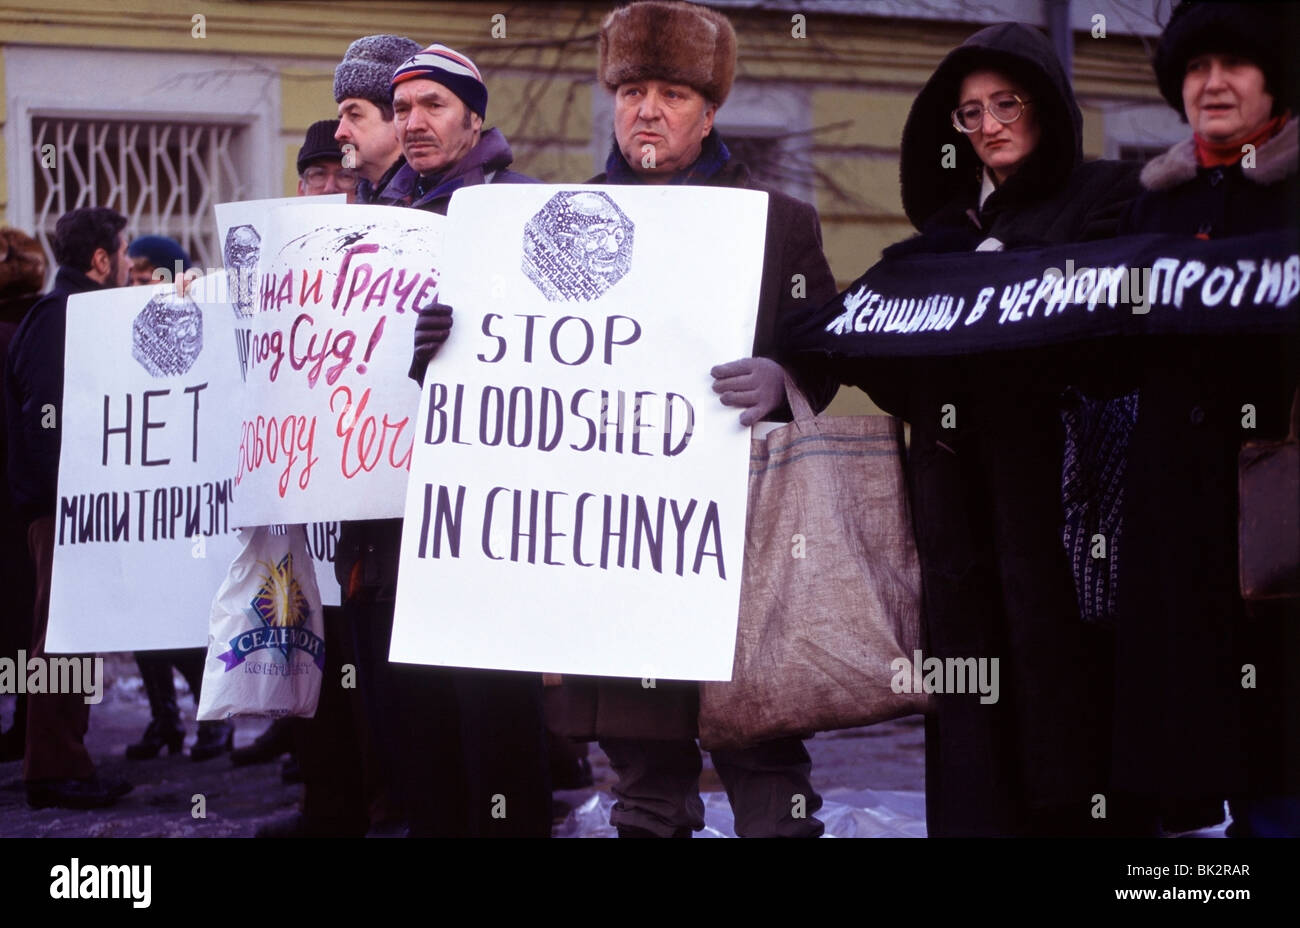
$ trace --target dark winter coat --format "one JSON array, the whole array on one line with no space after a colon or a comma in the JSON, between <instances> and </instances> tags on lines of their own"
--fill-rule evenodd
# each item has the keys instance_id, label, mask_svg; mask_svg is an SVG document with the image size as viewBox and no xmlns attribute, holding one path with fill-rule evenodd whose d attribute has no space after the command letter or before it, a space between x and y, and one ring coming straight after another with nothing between
<instances>
[{"instance_id":1,"label":"dark winter coat","mask_svg":"<svg viewBox=\"0 0 1300 928\"><path fill-rule=\"evenodd\" d=\"M14 508L24 522L55 514L61 433L67 297L104 287L73 268L59 267L52 289L29 310L11 341L5 361L5 392L9 482ZM55 427L47 427L52 414Z\"/></svg>"},{"instance_id":2,"label":"dark winter coat","mask_svg":"<svg viewBox=\"0 0 1300 928\"><path fill-rule=\"evenodd\" d=\"M7 606L0 621L0 654L14 654L18 649L29 648L34 599L34 578L27 543L27 523L14 509L7 476L8 442L4 402L0 400L0 589L5 591ZM41 299L39 293L0 300L0 364L7 358L10 345L21 321L32 306Z\"/></svg>"},{"instance_id":3,"label":"dark winter coat","mask_svg":"<svg viewBox=\"0 0 1300 928\"><path fill-rule=\"evenodd\" d=\"M1285 437L1291 397L1300 377L1300 331L1291 338L1249 336L1183 337L1138 346L1125 357L1139 391L1138 421L1131 440L1125 515L1126 559L1121 581L1118 625L1115 782L1120 789L1181 800L1300 794L1300 604L1245 604L1239 595L1237 569L1237 458L1243 441ZM1147 164L1141 176L1146 190L1125 222L1126 231L1225 237L1299 226L1297 119L1292 119L1278 135L1259 146L1254 167L1198 168L1191 138ZM1246 403L1255 409L1255 428L1242 428ZM1243 686L1246 665L1254 666L1255 686Z\"/></svg>"},{"instance_id":4,"label":"dark winter coat","mask_svg":"<svg viewBox=\"0 0 1300 928\"><path fill-rule=\"evenodd\" d=\"M643 681L608 678L565 676L563 686L547 688L547 723L557 733L586 740L611 737L658 739L694 738L697 734L698 685L690 682ZM753 356L780 358L784 329L803 313L815 311L836 295L836 284L823 252L819 220L815 208L782 192L769 190L765 251ZM837 386L826 372L782 359L818 411L829 403ZM750 189L764 189L754 182L747 167L732 159L711 180L710 185ZM796 273L805 275L807 293L802 299L792 295L791 279ZM595 184L608 183L605 173L588 182Z\"/></svg>"},{"instance_id":5,"label":"dark winter coat","mask_svg":"<svg viewBox=\"0 0 1300 928\"><path fill-rule=\"evenodd\" d=\"M406 164L404 156L399 155L397 159L384 173L379 180L373 183L363 177L358 179L356 191L356 202L365 205L372 205L378 202L380 196L394 177Z\"/></svg>"},{"instance_id":6,"label":"dark winter coat","mask_svg":"<svg viewBox=\"0 0 1300 928\"><path fill-rule=\"evenodd\" d=\"M1048 39L1035 29L1016 23L1003 23L978 31L946 57L915 99L904 128L900 151L900 181L904 211L923 237L902 243L893 252L970 250L987 237L995 237L1008 248L1074 241L1111 236L1125 204L1138 194L1133 165L1108 161L1082 162L1082 116L1067 78ZM981 208L977 202L984 168L970 143L952 125L951 116L965 75L982 68L998 69L1027 89L1030 107L1041 128L1039 146L1026 162L992 193ZM944 152L953 144L954 167L945 166Z\"/></svg>"},{"instance_id":7,"label":"dark winter coat","mask_svg":"<svg viewBox=\"0 0 1300 928\"><path fill-rule=\"evenodd\" d=\"M423 179L410 164L404 163L376 195L374 201L378 205L395 205L427 210L445 215L450 198L457 189L485 183L536 183L537 180L507 169L513 160L513 155L505 138L499 130L494 128L482 134L478 143L459 161L444 173Z\"/></svg>"},{"instance_id":8,"label":"dark winter coat","mask_svg":"<svg viewBox=\"0 0 1300 928\"><path fill-rule=\"evenodd\" d=\"M421 179L417 172L403 160L394 172L387 173L381 187L370 194L377 205L406 206L445 215L452 195L460 188L485 183L537 183L535 179L507 169L514 159L505 137L495 128L482 134L476 146L446 172L431 179ZM362 595L374 601L395 601L402 519L343 521L336 550L335 571L345 595L354 588L364 591ZM423 371L413 367L411 374L417 381L422 378Z\"/></svg>"},{"instance_id":9,"label":"dark winter coat","mask_svg":"<svg viewBox=\"0 0 1300 928\"><path fill-rule=\"evenodd\" d=\"M1102 709L1108 699L1111 644L1108 633L1081 621L1062 537L1062 427L1057 397L1076 373L1076 349L1040 349L960 358L859 362L839 366L842 379L863 387L881 407L912 424L907 474L923 581L925 657L1000 659L1000 699L986 706L968 694L941 694L927 723L927 819L931 836L1020 834L1088 828L1091 795L1107 792L1107 731ZM915 101L903 132L901 177L904 208L922 234L885 251L885 261L896 255L969 250L991 236L1009 249L1110 237L1138 189L1135 166L1109 162L1082 163L1081 116L1067 78L1048 40L1036 30L1017 23L984 28L947 56ZM1042 129L1040 144L1030 158L979 207L980 166L971 147L950 125L962 77L980 67L996 68L1026 87ZM944 168L938 153L949 142L957 145L957 168Z\"/></svg>"}]
</instances>

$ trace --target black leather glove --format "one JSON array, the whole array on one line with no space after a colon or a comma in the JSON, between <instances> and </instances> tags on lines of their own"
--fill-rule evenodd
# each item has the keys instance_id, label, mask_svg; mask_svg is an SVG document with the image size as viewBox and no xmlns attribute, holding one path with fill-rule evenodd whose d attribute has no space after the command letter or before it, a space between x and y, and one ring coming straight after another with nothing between
<instances>
[{"instance_id":1,"label":"black leather glove","mask_svg":"<svg viewBox=\"0 0 1300 928\"><path fill-rule=\"evenodd\" d=\"M452 325L452 307L435 301L419 310L414 333L414 353L409 375L413 379L422 384L427 365L448 338Z\"/></svg>"},{"instance_id":2,"label":"black leather glove","mask_svg":"<svg viewBox=\"0 0 1300 928\"><path fill-rule=\"evenodd\" d=\"M435 302L419 310L414 335L414 359L426 365L431 360L448 337L452 326L452 307Z\"/></svg>"}]
</instances>

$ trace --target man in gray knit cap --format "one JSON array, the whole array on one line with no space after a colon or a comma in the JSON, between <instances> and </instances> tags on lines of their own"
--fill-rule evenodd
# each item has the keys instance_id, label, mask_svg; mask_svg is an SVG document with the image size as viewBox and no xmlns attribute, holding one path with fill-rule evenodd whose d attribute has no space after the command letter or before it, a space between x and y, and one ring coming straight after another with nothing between
<instances>
[{"instance_id":1,"label":"man in gray knit cap","mask_svg":"<svg viewBox=\"0 0 1300 928\"><path fill-rule=\"evenodd\" d=\"M385 720L382 711L369 712L364 732L345 693L338 687L324 687L315 719L293 719L292 743L299 757L304 785L301 812L264 825L257 833L259 837L350 837L365 834L369 824L377 834L400 834L399 812L390 807L395 794L392 758L401 756L406 742L390 725L373 725L372 719ZM391 79L398 66L421 47L411 39L393 35L373 35L354 40L335 71L334 92L340 118L332 136L342 147L333 149L334 164L355 171L358 180L348 202L370 203L404 163L396 133L391 102ZM358 665L363 704L372 704L388 691L379 685L388 679L387 646L370 646L375 630L353 627L351 612L342 608L325 607L326 651L334 660ZM341 523L335 565L346 603L361 550L373 549L374 536L387 522L354 521ZM313 125L299 155L300 194L309 192L304 171L315 156L331 154L315 130L330 127L331 120ZM272 738L270 745L254 743L245 763L263 758L285 744ZM378 822L368 822L367 799L378 798ZM365 748L366 777L378 796L365 796L361 752Z\"/></svg>"},{"instance_id":2,"label":"man in gray knit cap","mask_svg":"<svg viewBox=\"0 0 1300 928\"><path fill-rule=\"evenodd\" d=\"M391 80L399 65L421 50L421 46L409 38L393 35L382 34L363 37L352 42L335 72L334 89L340 123L335 135L344 150L344 166L355 169L360 176L356 198L359 203L372 203L404 162L393 119Z\"/></svg>"}]
</instances>

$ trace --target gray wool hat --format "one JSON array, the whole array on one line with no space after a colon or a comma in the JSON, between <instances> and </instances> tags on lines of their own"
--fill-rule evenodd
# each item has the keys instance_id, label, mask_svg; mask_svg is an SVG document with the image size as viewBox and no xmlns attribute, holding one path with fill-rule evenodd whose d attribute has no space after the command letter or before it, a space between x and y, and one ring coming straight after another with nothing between
<instances>
[{"instance_id":1,"label":"gray wool hat","mask_svg":"<svg viewBox=\"0 0 1300 928\"><path fill-rule=\"evenodd\" d=\"M348 98L365 99L377 105L390 105L392 100L391 82L394 73L404 61L421 51L422 45L409 38L387 34L362 37L351 43L341 63L336 67L334 81L334 94L337 104Z\"/></svg>"}]
</instances>

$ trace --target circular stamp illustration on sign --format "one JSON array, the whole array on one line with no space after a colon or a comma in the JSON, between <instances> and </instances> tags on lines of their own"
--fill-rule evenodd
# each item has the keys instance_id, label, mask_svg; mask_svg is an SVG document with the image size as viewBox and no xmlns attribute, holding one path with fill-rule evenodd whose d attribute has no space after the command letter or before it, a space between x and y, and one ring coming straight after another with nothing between
<instances>
[{"instance_id":1,"label":"circular stamp illustration on sign","mask_svg":"<svg viewBox=\"0 0 1300 928\"><path fill-rule=\"evenodd\" d=\"M223 255L226 268L234 287L234 303L238 316L251 316L255 297L255 279L262 237L252 225L245 224L231 227L227 233L223 249Z\"/></svg>"},{"instance_id":2,"label":"circular stamp illustration on sign","mask_svg":"<svg viewBox=\"0 0 1300 928\"><path fill-rule=\"evenodd\" d=\"M528 222L524 228L522 270L550 301L590 301L600 297L626 275L630 268L633 244L634 225L606 193L591 191L566 191L555 194Z\"/></svg>"},{"instance_id":3,"label":"circular stamp illustration on sign","mask_svg":"<svg viewBox=\"0 0 1300 928\"><path fill-rule=\"evenodd\" d=\"M201 353L203 342L203 323L201 310L191 299L170 293L160 293L151 299L134 319L132 335L132 355L153 377L161 377L185 374L193 365Z\"/></svg>"}]
</instances>

